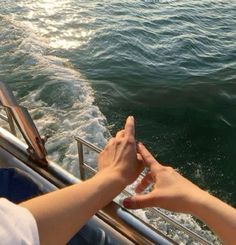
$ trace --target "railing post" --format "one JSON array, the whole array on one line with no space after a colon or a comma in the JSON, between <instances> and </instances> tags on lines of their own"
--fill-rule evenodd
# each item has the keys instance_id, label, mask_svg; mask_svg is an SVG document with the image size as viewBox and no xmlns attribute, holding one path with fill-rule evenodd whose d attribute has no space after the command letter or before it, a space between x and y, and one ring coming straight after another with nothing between
<instances>
[{"instance_id":1,"label":"railing post","mask_svg":"<svg viewBox=\"0 0 236 245\"><path fill-rule=\"evenodd\" d=\"M177 229L185 233L186 234L192 239L199 242L200 243L206 245L210 245L211 243L207 241L207 240L183 225L179 223L160 210L151 208L152 212L153 211L166 222L172 225ZM85 163L84 164L83 145L96 152L96 153L100 153L102 151L101 149L79 137L75 137L76 141L77 141L78 151L79 161L80 175L82 180L86 179L85 178L85 169L96 173L96 170L91 167ZM133 195L128 191L126 190L123 190L123 194L127 196ZM143 173L142 176L144 176Z\"/></svg>"},{"instance_id":2,"label":"railing post","mask_svg":"<svg viewBox=\"0 0 236 245\"><path fill-rule=\"evenodd\" d=\"M83 144L81 142L77 141L78 153L79 161L80 177L82 180L85 180L85 174L84 163L83 148Z\"/></svg>"},{"instance_id":3,"label":"railing post","mask_svg":"<svg viewBox=\"0 0 236 245\"><path fill-rule=\"evenodd\" d=\"M10 112L6 107L5 109L6 113L8 122L9 124L10 130L13 135L17 136L17 135L14 123L13 118Z\"/></svg>"}]
</instances>

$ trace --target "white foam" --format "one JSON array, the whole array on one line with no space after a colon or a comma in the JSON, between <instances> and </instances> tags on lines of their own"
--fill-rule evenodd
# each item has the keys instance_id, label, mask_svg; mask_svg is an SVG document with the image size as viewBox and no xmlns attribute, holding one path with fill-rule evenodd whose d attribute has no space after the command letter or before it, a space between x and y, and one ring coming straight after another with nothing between
<instances>
[{"instance_id":1,"label":"white foam","mask_svg":"<svg viewBox=\"0 0 236 245\"><path fill-rule=\"evenodd\" d=\"M190 236L177 228L176 228L170 223L164 220L155 210L159 210L170 218L192 231L204 238L209 242L216 245L221 244L215 235L209 230L205 226L204 229L198 221L195 218L188 214L179 213L171 212L163 209L157 208L152 209L140 210L128 210L136 216L148 223L156 229L161 232L175 241L179 244L192 244L196 245L200 243L199 242L190 237ZM138 182L140 182L141 178L137 179L132 185L129 186L125 189L132 195L134 195L134 188ZM115 200L116 202L122 205L123 199L127 197L127 194L121 193Z\"/></svg>"},{"instance_id":2,"label":"white foam","mask_svg":"<svg viewBox=\"0 0 236 245\"><path fill-rule=\"evenodd\" d=\"M74 136L79 136L95 144L100 147L103 147L110 132L106 129L106 119L99 109L94 103L94 98L93 91L89 83L77 70L73 69L67 60L58 57L47 55L47 43L31 31L24 32L24 26L14 23L15 28L20 28L23 33L20 38L21 44L15 52L22 52L28 55L21 67L17 67L16 72L25 69L37 68L39 72L49 75L50 79L44 82L40 88L32 91L22 98L22 104L28 108L42 136L49 133L50 137L46 145L49 154L49 158L60 164L69 171L79 176L77 160L77 148L74 140ZM149 211L139 210L133 212L139 217L152 225L175 240L178 244L186 244L190 241L187 236L178 231L174 230L172 226L164 221L159 217L150 215ZM56 102L51 105L42 100L42 96L48 92L49 87L60 83L64 83L69 87L68 91L71 92L68 104L60 104L60 94L55 94L59 97L52 98ZM218 244L212 234L207 230L202 229L196 221L191 216L182 214L174 214L164 211L174 219L202 235L214 244ZM85 150L86 157L90 163L94 166L96 157L93 153ZM119 198L118 199L122 198L122 194Z\"/></svg>"},{"instance_id":3,"label":"white foam","mask_svg":"<svg viewBox=\"0 0 236 245\"><path fill-rule=\"evenodd\" d=\"M176 0L144 0L144 2L149 3L164 3L162 4L166 3L170 3L178 1Z\"/></svg>"},{"instance_id":4,"label":"white foam","mask_svg":"<svg viewBox=\"0 0 236 245\"><path fill-rule=\"evenodd\" d=\"M68 170L78 176L78 168L73 165L77 165L77 150L76 143L74 139L75 136L79 136L101 147L105 146L106 140L105 135L108 135L109 133L105 126L106 120L98 108L98 107L92 104L92 98L84 98L84 103L74 104L71 110L62 111L58 110L54 107L54 111L51 107L46 107L42 101L35 101L32 107L32 101L38 94L33 92L28 95L24 99L24 105L29 108L32 113L36 118L35 122L38 127L41 134L48 134L51 136L46 145L51 159L60 164ZM91 157L89 152L85 150L85 154L92 166L95 167L94 157ZM38 115L42 117L37 118Z\"/></svg>"},{"instance_id":5,"label":"white foam","mask_svg":"<svg viewBox=\"0 0 236 245\"><path fill-rule=\"evenodd\" d=\"M17 40L12 50L14 57L22 57L21 62L14 70L15 74L21 76L22 71L36 76L41 75L45 77L35 90L31 91L21 99L21 104L27 108L32 116L38 128L41 135L48 134L50 137L46 145L49 154L49 158L61 165L77 176L79 176L77 165L77 149L74 137L79 136L101 147L105 146L106 138L110 136L108 129L106 127L106 119L99 109L94 103L94 93L88 81L70 64L68 60L48 54L47 40L39 36L26 24L7 17L2 17L8 26L15 30L14 35L10 34L5 38L9 38L8 42L12 43L16 38ZM85 150L88 160L95 168L95 155Z\"/></svg>"}]
</instances>

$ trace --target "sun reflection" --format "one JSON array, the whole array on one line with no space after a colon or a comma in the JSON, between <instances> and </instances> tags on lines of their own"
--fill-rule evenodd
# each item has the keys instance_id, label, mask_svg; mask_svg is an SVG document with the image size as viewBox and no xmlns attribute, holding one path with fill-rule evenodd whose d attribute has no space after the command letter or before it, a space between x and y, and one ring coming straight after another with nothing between
<instances>
[{"instance_id":1,"label":"sun reflection","mask_svg":"<svg viewBox=\"0 0 236 245\"><path fill-rule=\"evenodd\" d=\"M94 21L93 17L82 14L85 12L83 5L78 3L76 5L69 0L63 0L59 1L53 0L43 0L39 1L26 1L29 9L28 13L24 17L25 22L38 33L47 39L50 46L55 49L59 48L68 49L72 48L76 48L87 43L95 32L92 30L92 26L90 23ZM24 6L26 4L24 1Z\"/></svg>"},{"instance_id":2,"label":"sun reflection","mask_svg":"<svg viewBox=\"0 0 236 245\"><path fill-rule=\"evenodd\" d=\"M89 31L85 30L77 29L79 30L73 29L68 29L70 30L66 30L61 36L55 36L50 39L50 46L54 48L72 49L77 48L82 45L86 44L89 40L93 32L90 29Z\"/></svg>"},{"instance_id":3,"label":"sun reflection","mask_svg":"<svg viewBox=\"0 0 236 245\"><path fill-rule=\"evenodd\" d=\"M59 10L66 6L70 1L68 0L63 0L59 1L55 0L40 0L42 1L38 1L34 3L37 7L44 9L45 11L48 15L52 15L56 13Z\"/></svg>"}]
</instances>

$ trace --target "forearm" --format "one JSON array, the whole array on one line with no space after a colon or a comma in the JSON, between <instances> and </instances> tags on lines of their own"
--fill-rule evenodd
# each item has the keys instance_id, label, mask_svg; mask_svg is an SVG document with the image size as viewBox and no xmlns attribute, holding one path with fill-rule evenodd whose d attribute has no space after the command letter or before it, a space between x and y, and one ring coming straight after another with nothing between
<instances>
[{"instance_id":1,"label":"forearm","mask_svg":"<svg viewBox=\"0 0 236 245\"><path fill-rule=\"evenodd\" d=\"M201 196L192 206L193 207L191 211L192 214L200 219L210 227L218 236L224 244L235 244L236 219L236 209L230 206L218 199L212 196L205 191Z\"/></svg>"},{"instance_id":2,"label":"forearm","mask_svg":"<svg viewBox=\"0 0 236 245\"><path fill-rule=\"evenodd\" d=\"M38 227L40 240L41 244L65 244L85 223L90 217L107 204L125 187L119 179L119 177L111 173L108 174L100 172L96 176L85 182L71 186L61 190L57 191L32 199L21 204L21 205L30 210L36 220Z\"/></svg>"}]
</instances>

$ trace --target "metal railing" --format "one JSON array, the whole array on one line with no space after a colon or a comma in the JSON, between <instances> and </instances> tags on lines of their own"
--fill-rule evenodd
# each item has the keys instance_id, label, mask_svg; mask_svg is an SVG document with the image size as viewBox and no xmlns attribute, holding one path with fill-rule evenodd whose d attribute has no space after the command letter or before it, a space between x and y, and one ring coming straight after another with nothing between
<instances>
[{"instance_id":1,"label":"metal railing","mask_svg":"<svg viewBox=\"0 0 236 245\"><path fill-rule=\"evenodd\" d=\"M0 103L4 108L6 112L6 116L2 115L1 114L0 118L8 122L10 127L12 134L16 135L15 124L18 128L26 142L28 146L28 151L31 158L35 160L41 165L45 168L47 166L46 151L44 145L45 141L41 138L35 125L28 111L25 107L19 105L15 97L12 92L7 85L0 81Z\"/></svg>"},{"instance_id":2,"label":"metal railing","mask_svg":"<svg viewBox=\"0 0 236 245\"><path fill-rule=\"evenodd\" d=\"M12 117L11 114L7 108L5 108L5 111L6 115L5 115L1 113L0 114L0 119L1 119L6 122L8 123L10 130L11 133L15 136L17 136L15 125Z\"/></svg>"},{"instance_id":3,"label":"metal railing","mask_svg":"<svg viewBox=\"0 0 236 245\"><path fill-rule=\"evenodd\" d=\"M80 137L75 137L75 139L77 143L79 164L80 174L81 179L84 180L86 179L86 170L88 170L93 173L94 173L98 172L84 161L84 151L83 146L87 147L91 150L97 153L99 153L103 150ZM149 208L149 210L150 210L160 217L166 222L172 225L179 230L180 230L186 234L188 234L190 238L201 243L202 244L210 245L211 243L204 238L189 229L181 224L177 222L162 211L156 208ZM129 191L125 190L124 189L123 194L127 196L131 196L132 195Z\"/></svg>"},{"instance_id":4,"label":"metal railing","mask_svg":"<svg viewBox=\"0 0 236 245\"><path fill-rule=\"evenodd\" d=\"M9 124L10 130L11 133L16 136L16 132L15 123L16 123L18 127L26 141L30 149L31 150L35 151L36 155L45 167L46 156L46 152L43 145L43 142L28 112L25 108L18 105L12 93L4 84L0 82L0 99L1 103L4 107L6 115L0 113L0 118ZM99 154L102 150L91 143L79 137L75 137L76 141L77 141L80 176L82 180L86 180L86 169L93 173L96 173L96 170L87 164L84 160L84 150L83 146L87 147L91 150ZM210 244L209 242L199 235L180 224L160 210L155 208L150 208L151 212L155 212L156 215L160 217L168 223L173 225L176 228L187 234L194 240L206 245ZM123 194L127 196L131 195L130 191L124 190ZM32 152L27 152L30 154Z\"/></svg>"}]
</instances>

